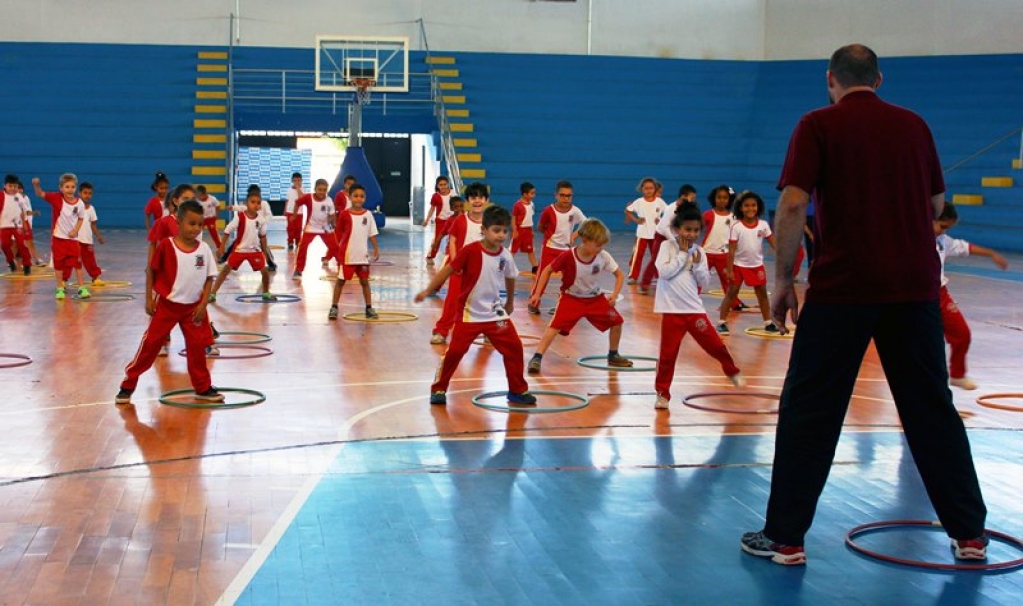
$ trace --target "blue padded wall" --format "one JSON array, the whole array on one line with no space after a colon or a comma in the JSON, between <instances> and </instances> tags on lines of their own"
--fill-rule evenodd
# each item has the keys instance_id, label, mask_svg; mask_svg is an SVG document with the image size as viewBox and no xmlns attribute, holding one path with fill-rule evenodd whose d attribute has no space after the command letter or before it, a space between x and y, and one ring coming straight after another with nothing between
<instances>
[{"instance_id":1,"label":"blue padded wall","mask_svg":"<svg viewBox=\"0 0 1023 606\"><path fill-rule=\"evenodd\" d=\"M302 150L275 148L241 147L238 151L238 190L235 197L240 201L244 199L248 186L252 184L259 185L265 200L285 200L291 185L291 174L299 171L303 176L303 182L307 184L314 182L311 174L312 154L311 150Z\"/></svg>"}]
</instances>

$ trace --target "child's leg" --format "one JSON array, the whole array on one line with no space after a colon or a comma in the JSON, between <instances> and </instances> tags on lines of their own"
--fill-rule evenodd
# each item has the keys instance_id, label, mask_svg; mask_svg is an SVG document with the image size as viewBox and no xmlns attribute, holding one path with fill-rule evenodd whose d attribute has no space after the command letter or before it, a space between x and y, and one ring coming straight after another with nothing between
<instances>
[{"instance_id":1,"label":"child's leg","mask_svg":"<svg viewBox=\"0 0 1023 606\"><path fill-rule=\"evenodd\" d=\"M633 281L639 280L644 254L648 245L648 240L641 238L637 238L630 264L630 270L628 278Z\"/></svg>"},{"instance_id":2,"label":"child's leg","mask_svg":"<svg viewBox=\"0 0 1023 606\"><path fill-rule=\"evenodd\" d=\"M720 307L719 314L720 312L719 318L721 322L726 322L733 303L737 297L741 287L742 283L740 280L735 282L729 282L726 295Z\"/></svg>"},{"instance_id":3,"label":"child's leg","mask_svg":"<svg viewBox=\"0 0 1023 606\"><path fill-rule=\"evenodd\" d=\"M446 337L451 330L455 322L458 315L458 292L460 291L461 277L459 274L452 274L449 279L447 294L445 298L441 316L436 323L432 332Z\"/></svg>"},{"instance_id":4,"label":"child's leg","mask_svg":"<svg viewBox=\"0 0 1023 606\"><path fill-rule=\"evenodd\" d=\"M655 378L655 390L658 395L670 400L671 396L670 389L681 343L685 335L685 323L683 314L662 314L660 346Z\"/></svg>"},{"instance_id":5,"label":"child's leg","mask_svg":"<svg viewBox=\"0 0 1023 606\"><path fill-rule=\"evenodd\" d=\"M691 333L699 346L719 362L725 375L731 377L740 373L740 369L736 365L723 341L711 325L709 318L705 314L695 315L686 315L687 320L686 325L683 329L683 336L686 332Z\"/></svg>"},{"instance_id":6,"label":"child's leg","mask_svg":"<svg viewBox=\"0 0 1023 606\"><path fill-rule=\"evenodd\" d=\"M193 321L191 312L186 310L185 314L181 317L178 323L184 336L186 348L186 357L188 372L193 388L196 393L204 392L212 386L211 376L207 365L206 348L214 344L212 333L207 316L199 324Z\"/></svg>"},{"instance_id":7,"label":"child's leg","mask_svg":"<svg viewBox=\"0 0 1023 606\"><path fill-rule=\"evenodd\" d=\"M215 247L217 250L221 245L221 240L217 229L216 222L216 218L210 218L205 220L205 224L208 232Z\"/></svg>"},{"instance_id":8,"label":"child's leg","mask_svg":"<svg viewBox=\"0 0 1023 606\"><path fill-rule=\"evenodd\" d=\"M559 333L558 329L548 327L542 336L536 349L535 354L542 356L545 353Z\"/></svg>"},{"instance_id":9,"label":"child's leg","mask_svg":"<svg viewBox=\"0 0 1023 606\"><path fill-rule=\"evenodd\" d=\"M270 292L270 284L271 278L270 271L268 267L263 267L260 271L261 275L262 285L262 291L264 294Z\"/></svg>"},{"instance_id":10,"label":"child's leg","mask_svg":"<svg viewBox=\"0 0 1023 606\"><path fill-rule=\"evenodd\" d=\"M338 306L340 297L342 294L345 283L345 280L339 277L335 282L332 295L332 307Z\"/></svg>"},{"instance_id":11,"label":"child's leg","mask_svg":"<svg viewBox=\"0 0 1023 606\"><path fill-rule=\"evenodd\" d=\"M309 245L318 234L306 232L302 234L301 244L300 243L294 271L299 272L304 271Z\"/></svg>"},{"instance_id":12,"label":"child's leg","mask_svg":"<svg viewBox=\"0 0 1023 606\"><path fill-rule=\"evenodd\" d=\"M544 246L541 253L540 263L534 276L530 296L537 294L540 276L545 268L553 262L563 251ZM543 296L543 290L538 293Z\"/></svg>"},{"instance_id":13,"label":"child's leg","mask_svg":"<svg viewBox=\"0 0 1023 606\"><path fill-rule=\"evenodd\" d=\"M755 294L762 314L762 317L765 322L771 320L771 316L770 303L767 294L767 289L766 285L759 285L754 287Z\"/></svg>"},{"instance_id":14,"label":"child's leg","mask_svg":"<svg viewBox=\"0 0 1023 606\"><path fill-rule=\"evenodd\" d=\"M74 271L78 288L81 288L85 286L83 279L83 273L81 267L74 267Z\"/></svg>"},{"instance_id":15,"label":"child's leg","mask_svg":"<svg viewBox=\"0 0 1023 606\"><path fill-rule=\"evenodd\" d=\"M486 323L482 332L498 352L502 355L508 384L508 393L521 394L528 391L528 384L524 377L524 359L522 343L512 321L500 321L496 322Z\"/></svg>"},{"instance_id":16,"label":"child's leg","mask_svg":"<svg viewBox=\"0 0 1023 606\"><path fill-rule=\"evenodd\" d=\"M613 352L618 351L622 333L622 323L609 328L609 350Z\"/></svg>"},{"instance_id":17,"label":"child's leg","mask_svg":"<svg viewBox=\"0 0 1023 606\"><path fill-rule=\"evenodd\" d=\"M225 281L227 277L233 270L229 263L223 266L219 272L211 291L211 294L216 294L224 281Z\"/></svg>"},{"instance_id":18,"label":"child's leg","mask_svg":"<svg viewBox=\"0 0 1023 606\"><path fill-rule=\"evenodd\" d=\"M455 325L448 347L442 357L435 381L430 387L431 392L446 392L451 379L460 361L471 345L473 340L482 332L482 323L468 323L460 322ZM520 360L522 355L520 349Z\"/></svg>"},{"instance_id":19,"label":"child's leg","mask_svg":"<svg viewBox=\"0 0 1023 606\"><path fill-rule=\"evenodd\" d=\"M10 264L14 262L13 237L13 229L3 228L5 229L0 229L0 249L2 249L3 254L7 263Z\"/></svg>"},{"instance_id":20,"label":"child's leg","mask_svg":"<svg viewBox=\"0 0 1023 606\"><path fill-rule=\"evenodd\" d=\"M320 235L321 240L323 241L327 248L327 253L324 258L325 262L337 256L337 241L335 233L325 233Z\"/></svg>"},{"instance_id":21,"label":"child's leg","mask_svg":"<svg viewBox=\"0 0 1023 606\"><path fill-rule=\"evenodd\" d=\"M536 268L537 266L537 262L535 253L532 249L528 253L528 257L530 264L531 268Z\"/></svg>"},{"instance_id":22,"label":"child's leg","mask_svg":"<svg viewBox=\"0 0 1023 606\"><path fill-rule=\"evenodd\" d=\"M136 388L139 376L151 368L161 349L169 338L170 332L174 325L178 323L179 317L175 312L173 304L169 304L164 300L160 300L157 304L155 310L148 327L142 338L140 345L134 357L125 368L125 375L119 388L132 391Z\"/></svg>"},{"instance_id":23,"label":"child's leg","mask_svg":"<svg viewBox=\"0 0 1023 606\"><path fill-rule=\"evenodd\" d=\"M941 312L945 338L951 347L949 359L949 370L950 378L957 379L965 377L967 372L966 356L971 342L971 332L965 318L955 302L948 293L946 288L942 287L941 292Z\"/></svg>"},{"instance_id":24,"label":"child's leg","mask_svg":"<svg viewBox=\"0 0 1023 606\"><path fill-rule=\"evenodd\" d=\"M102 274L102 270L98 265L95 254L95 247L92 245L81 244L81 257L83 266L91 279L95 280Z\"/></svg>"},{"instance_id":25,"label":"child's leg","mask_svg":"<svg viewBox=\"0 0 1023 606\"><path fill-rule=\"evenodd\" d=\"M372 307L371 295L371 291L369 282L368 278L364 277L359 278L366 307Z\"/></svg>"},{"instance_id":26,"label":"child's leg","mask_svg":"<svg viewBox=\"0 0 1023 606\"><path fill-rule=\"evenodd\" d=\"M661 245L666 239L658 233L654 238L651 245L651 261L647 266L643 272L640 281L641 287L649 287L652 283L654 278L657 277L656 261Z\"/></svg>"}]
</instances>

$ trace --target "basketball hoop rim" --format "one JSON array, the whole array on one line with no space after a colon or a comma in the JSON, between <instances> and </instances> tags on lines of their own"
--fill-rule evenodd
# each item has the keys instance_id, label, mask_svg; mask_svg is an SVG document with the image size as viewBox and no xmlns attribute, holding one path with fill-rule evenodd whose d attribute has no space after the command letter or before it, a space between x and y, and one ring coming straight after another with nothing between
<instances>
[{"instance_id":1,"label":"basketball hoop rim","mask_svg":"<svg viewBox=\"0 0 1023 606\"><path fill-rule=\"evenodd\" d=\"M373 88L376 84L376 80L367 78L357 78L350 81L358 90L368 90Z\"/></svg>"}]
</instances>

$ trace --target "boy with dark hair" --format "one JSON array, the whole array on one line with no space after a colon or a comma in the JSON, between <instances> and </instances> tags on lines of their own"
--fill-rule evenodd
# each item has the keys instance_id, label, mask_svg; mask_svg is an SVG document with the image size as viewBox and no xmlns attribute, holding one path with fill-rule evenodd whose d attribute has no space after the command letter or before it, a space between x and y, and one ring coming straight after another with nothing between
<instances>
[{"instance_id":1,"label":"boy with dark hair","mask_svg":"<svg viewBox=\"0 0 1023 606\"><path fill-rule=\"evenodd\" d=\"M530 262L531 272L535 275L537 268L537 262L534 251L534 239L533 230L535 209L533 202L536 196L536 189L532 183L525 182L520 185L521 198L514 205L512 211L513 222L512 227L512 240L510 248L513 255L520 251L527 253Z\"/></svg>"}]
</instances>

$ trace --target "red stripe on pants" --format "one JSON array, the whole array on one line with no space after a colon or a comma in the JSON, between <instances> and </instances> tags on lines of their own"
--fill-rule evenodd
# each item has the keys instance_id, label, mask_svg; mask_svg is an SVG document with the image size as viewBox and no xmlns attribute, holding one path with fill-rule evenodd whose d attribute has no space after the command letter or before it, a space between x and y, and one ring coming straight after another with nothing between
<instances>
[{"instance_id":1,"label":"red stripe on pants","mask_svg":"<svg viewBox=\"0 0 1023 606\"><path fill-rule=\"evenodd\" d=\"M651 245L654 239L637 238L636 244L634 248L634 253L631 262L631 266L629 275L629 279L638 280L640 276L642 267L644 254Z\"/></svg>"},{"instance_id":2,"label":"red stripe on pants","mask_svg":"<svg viewBox=\"0 0 1023 606\"><path fill-rule=\"evenodd\" d=\"M286 221L287 245L300 245L302 238L302 228L303 230L302 215L299 213L290 213L286 215Z\"/></svg>"},{"instance_id":3,"label":"red stripe on pants","mask_svg":"<svg viewBox=\"0 0 1023 606\"><path fill-rule=\"evenodd\" d=\"M542 248L540 261L534 278L531 290L531 296L537 293L537 289L540 277L546 267L554 262L562 253L566 252L566 250L552 248L545 245ZM542 296L542 291L538 293Z\"/></svg>"},{"instance_id":4,"label":"red stripe on pants","mask_svg":"<svg viewBox=\"0 0 1023 606\"><path fill-rule=\"evenodd\" d=\"M204 225L211 237L217 249L221 247L221 240L217 228L217 221L216 217L209 217L204 219Z\"/></svg>"},{"instance_id":5,"label":"red stripe on pants","mask_svg":"<svg viewBox=\"0 0 1023 606\"><path fill-rule=\"evenodd\" d=\"M185 338L187 367L193 388L198 393L211 388L211 378L207 365L205 348L214 342L208 318L204 318L200 323L196 323L191 319L197 304L179 304L160 298L157 303L155 310L135 356L125 369L125 376L121 384L121 389L134 390L137 385L139 376L151 368L161 348L169 338L169 334L175 325L179 325Z\"/></svg>"},{"instance_id":6,"label":"red stripe on pants","mask_svg":"<svg viewBox=\"0 0 1023 606\"><path fill-rule=\"evenodd\" d=\"M435 324L433 333L442 335L446 337L458 319L460 311L458 303L458 297L461 287L461 274L453 273L448 280L447 292L442 310L442 314Z\"/></svg>"},{"instance_id":7,"label":"red stripe on pants","mask_svg":"<svg viewBox=\"0 0 1023 606\"><path fill-rule=\"evenodd\" d=\"M434 259L438 252L441 240L447 235L445 231L446 224L452 219L445 219L435 218L434 231L434 237L432 242L430 251L427 257L429 259Z\"/></svg>"},{"instance_id":8,"label":"red stripe on pants","mask_svg":"<svg viewBox=\"0 0 1023 606\"><path fill-rule=\"evenodd\" d=\"M332 233L314 233L306 232L303 235L296 261L295 271L302 272L305 266L309 245L318 235L327 247L327 255L323 258L328 259L336 257L337 253L337 244L335 235Z\"/></svg>"},{"instance_id":9,"label":"red stripe on pants","mask_svg":"<svg viewBox=\"0 0 1023 606\"><path fill-rule=\"evenodd\" d=\"M940 305L944 336L950 346L949 365L949 373L951 378L964 378L967 372L966 357L971 341L971 331L963 315L955 302L948 293L947 288L943 286L940 291Z\"/></svg>"},{"instance_id":10,"label":"red stripe on pants","mask_svg":"<svg viewBox=\"0 0 1023 606\"><path fill-rule=\"evenodd\" d=\"M26 245L24 235L18 228L12 227L0 229L0 243L2 243L2 251L8 264L14 261L14 250L16 247L23 266L31 266L32 262L32 258Z\"/></svg>"},{"instance_id":11,"label":"red stripe on pants","mask_svg":"<svg viewBox=\"0 0 1023 606\"><path fill-rule=\"evenodd\" d=\"M666 241L665 237L659 233L656 233L651 246L651 256L652 260L643 272L640 282L642 287L649 287L655 277L659 277L656 267L655 261L657 258L662 243Z\"/></svg>"},{"instance_id":12,"label":"red stripe on pants","mask_svg":"<svg viewBox=\"0 0 1023 606\"><path fill-rule=\"evenodd\" d=\"M674 376L675 367L682 340L687 334L691 334L700 347L719 362L725 375L731 377L740 372L723 341L717 333L715 327L706 314L678 314L668 313L662 315L660 351L656 370L655 389L658 394L670 399L670 386Z\"/></svg>"},{"instance_id":13,"label":"red stripe on pants","mask_svg":"<svg viewBox=\"0 0 1023 606\"><path fill-rule=\"evenodd\" d=\"M459 363L475 339L482 333L503 357L509 392L518 394L528 391L528 384L524 378L524 357L522 343L513 324L509 319L490 322L457 322L447 349L442 358L435 381L431 386L431 392L441 391L446 392L452 377Z\"/></svg>"},{"instance_id":14,"label":"red stripe on pants","mask_svg":"<svg viewBox=\"0 0 1023 606\"><path fill-rule=\"evenodd\" d=\"M91 278L94 279L98 278L102 273L101 268L97 264L94 245L85 244L80 244L81 258L83 267Z\"/></svg>"}]
</instances>

